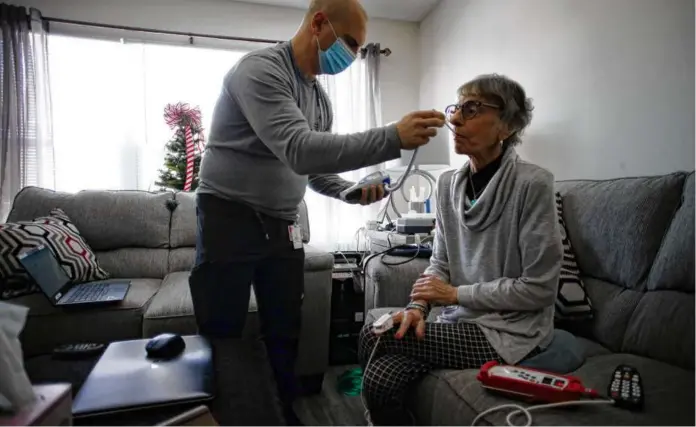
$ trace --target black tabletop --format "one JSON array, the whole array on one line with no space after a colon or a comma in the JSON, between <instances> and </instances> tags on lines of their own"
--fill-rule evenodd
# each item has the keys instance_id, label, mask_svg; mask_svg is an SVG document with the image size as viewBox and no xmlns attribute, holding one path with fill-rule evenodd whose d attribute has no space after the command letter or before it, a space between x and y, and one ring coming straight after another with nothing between
<instances>
[{"instance_id":1,"label":"black tabletop","mask_svg":"<svg viewBox=\"0 0 696 427\"><path fill-rule=\"evenodd\" d=\"M224 345L216 344L214 354L216 398L207 405L220 425L280 425L284 424L277 394L263 343L254 339L230 340ZM79 360L55 360L50 354L25 359L25 367L32 383L67 382L72 384L74 397L98 360L98 356ZM119 414L73 420L75 425L155 425L199 404L190 404L127 412Z\"/></svg>"}]
</instances>

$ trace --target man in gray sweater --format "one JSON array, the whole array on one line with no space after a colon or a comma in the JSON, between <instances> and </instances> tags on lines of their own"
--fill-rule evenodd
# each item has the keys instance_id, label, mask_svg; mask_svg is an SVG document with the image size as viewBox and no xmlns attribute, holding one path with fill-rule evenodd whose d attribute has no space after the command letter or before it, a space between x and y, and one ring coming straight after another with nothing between
<instances>
[{"instance_id":1,"label":"man in gray sweater","mask_svg":"<svg viewBox=\"0 0 696 427\"><path fill-rule=\"evenodd\" d=\"M329 98L315 78L319 74L336 74L348 68L365 42L367 16L357 0L314 0L302 25L291 41L252 52L240 60L227 75L214 112L208 144L202 160L197 198L197 237L196 260L189 280L199 332L211 338L215 346L224 346L226 339L240 336L245 323L250 295L250 284L254 283L263 334L288 423L298 423L291 408L297 389L294 371L303 297L304 257L297 218L298 208L308 185L317 192L334 198L351 184L334 174L376 164L400 157L400 149L412 150L427 143L444 124L444 114L432 111L408 113L398 124L347 135L330 134L333 120ZM361 204L371 203L383 197L383 188L373 188L362 195Z\"/></svg>"}]
</instances>

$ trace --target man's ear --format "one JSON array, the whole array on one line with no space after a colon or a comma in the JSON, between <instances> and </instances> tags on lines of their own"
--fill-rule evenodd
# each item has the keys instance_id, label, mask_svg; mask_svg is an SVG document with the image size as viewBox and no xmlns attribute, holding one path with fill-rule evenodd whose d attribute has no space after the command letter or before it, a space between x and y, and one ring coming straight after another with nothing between
<instances>
[{"instance_id":1,"label":"man's ear","mask_svg":"<svg viewBox=\"0 0 696 427\"><path fill-rule=\"evenodd\" d=\"M326 16L324 12L319 11L313 15L311 23L311 27L313 35L318 36L321 31L323 27L327 22Z\"/></svg>"}]
</instances>

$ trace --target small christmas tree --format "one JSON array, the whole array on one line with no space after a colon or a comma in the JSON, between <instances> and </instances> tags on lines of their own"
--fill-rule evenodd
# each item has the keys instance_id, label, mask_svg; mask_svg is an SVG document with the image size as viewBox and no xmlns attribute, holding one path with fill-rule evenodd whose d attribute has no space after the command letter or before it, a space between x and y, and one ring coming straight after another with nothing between
<instances>
[{"instance_id":1,"label":"small christmas tree","mask_svg":"<svg viewBox=\"0 0 696 427\"><path fill-rule=\"evenodd\" d=\"M203 145L203 130L201 124L201 114L199 108L191 108L188 104L179 103L175 104L167 104L164 116L167 123L175 132L173 137L166 145L164 168L159 170L159 179L155 184L162 189L193 191L198 187L198 177Z\"/></svg>"}]
</instances>

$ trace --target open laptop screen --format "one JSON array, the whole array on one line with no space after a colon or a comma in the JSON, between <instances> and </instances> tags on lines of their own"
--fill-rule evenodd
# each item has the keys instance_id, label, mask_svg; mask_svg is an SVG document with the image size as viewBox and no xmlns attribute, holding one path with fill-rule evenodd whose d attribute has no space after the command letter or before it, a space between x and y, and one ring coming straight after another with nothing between
<instances>
[{"instance_id":1,"label":"open laptop screen","mask_svg":"<svg viewBox=\"0 0 696 427\"><path fill-rule=\"evenodd\" d=\"M19 256L19 260L28 273L50 300L57 301L61 298L60 292L69 281L69 277L60 265L49 248L45 246L41 246L33 250Z\"/></svg>"}]
</instances>

